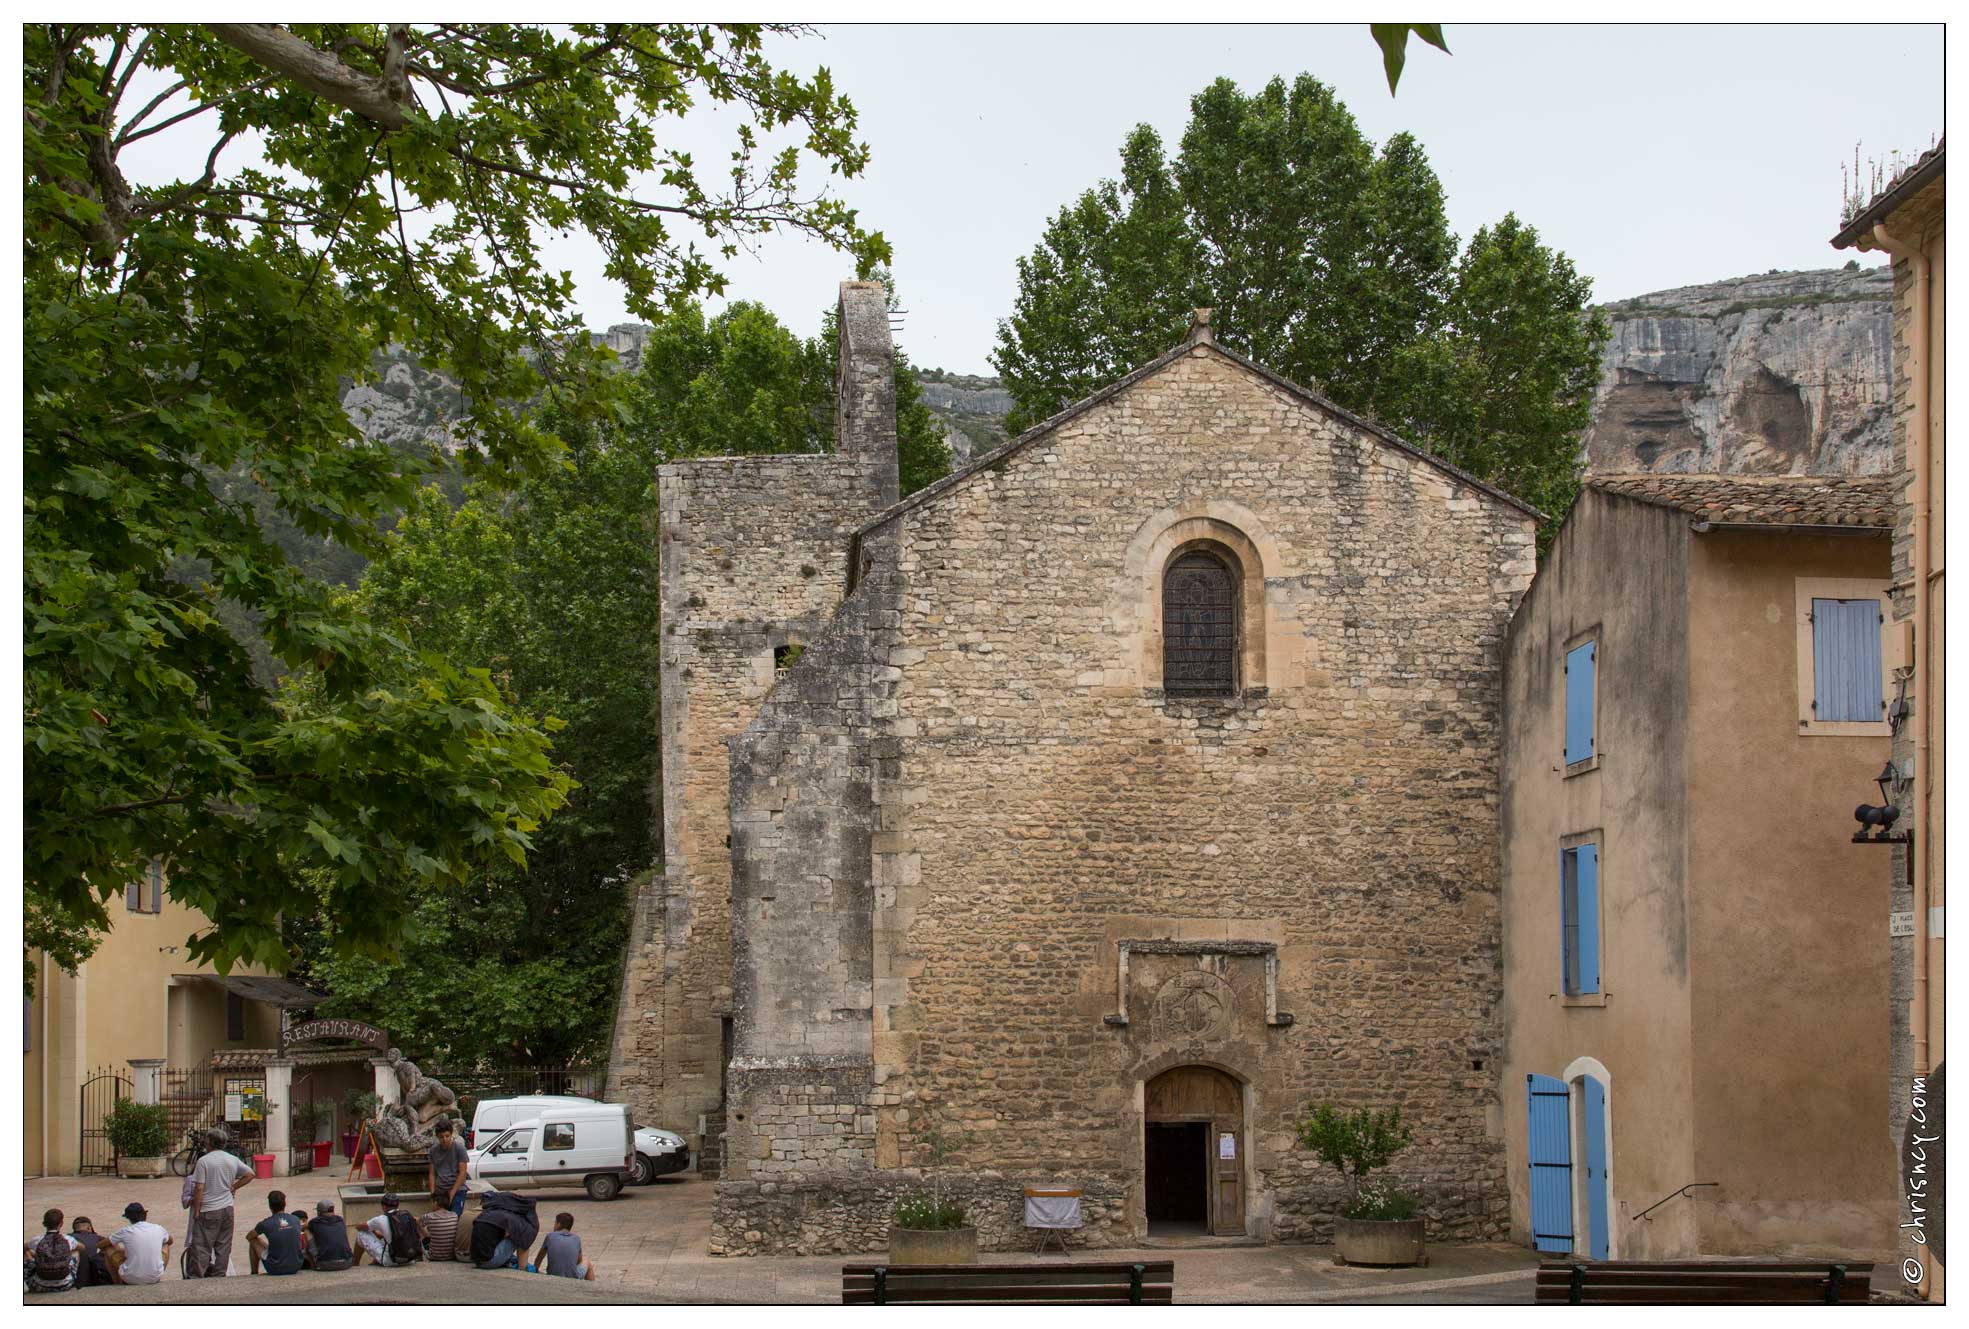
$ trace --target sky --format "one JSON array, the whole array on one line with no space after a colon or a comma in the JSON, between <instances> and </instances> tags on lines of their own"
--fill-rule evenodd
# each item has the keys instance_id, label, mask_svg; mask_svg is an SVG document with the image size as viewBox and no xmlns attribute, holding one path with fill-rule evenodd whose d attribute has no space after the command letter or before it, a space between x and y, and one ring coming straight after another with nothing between
<instances>
[{"instance_id":1,"label":"sky","mask_svg":"<svg viewBox=\"0 0 1969 1329\"><path fill-rule=\"evenodd\" d=\"M1573 260L1601 301L1770 270L1838 266L1850 256L1828 246L1840 220L1842 161L1924 151L1943 127L1943 45L1940 25L1445 25L1451 56L1413 42L1398 95L1392 98L1364 24L1286 26L824 26L805 36L771 39L774 61L804 75L824 64L859 112L858 134L873 150L867 172L832 189L891 241L902 315L899 340L918 366L987 374L997 320L1009 313L1016 291L1015 260L1037 244L1048 218L1098 180L1118 174L1121 141L1137 122L1153 125L1173 149L1187 120L1189 98L1221 75L1250 90L1306 71L1334 88L1375 143L1405 129L1418 137L1444 184L1451 227L1460 238L1512 211ZM847 257L792 233L763 238L726 265L730 298L761 301L803 336L814 333L839 281L854 276ZM579 236L549 243L549 261L573 272L591 328L629 320L621 291L603 276L600 247ZM730 119L693 112L674 136L706 154L729 142Z\"/></svg>"}]
</instances>

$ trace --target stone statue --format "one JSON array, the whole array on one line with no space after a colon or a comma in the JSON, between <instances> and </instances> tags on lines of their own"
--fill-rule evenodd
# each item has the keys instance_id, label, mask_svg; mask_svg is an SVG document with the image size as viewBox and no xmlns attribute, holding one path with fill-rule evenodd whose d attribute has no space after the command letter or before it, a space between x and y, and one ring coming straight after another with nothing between
<instances>
[{"instance_id":1,"label":"stone statue","mask_svg":"<svg viewBox=\"0 0 1969 1329\"><path fill-rule=\"evenodd\" d=\"M404 1057L398 1048L388 1050L388 1059L399 1086L399 1101L384 1107L379 1114L375 1126L375 1136L384 1148L399 1151L427 1151L436 1143L435 1126L439 1119L450 1116L456 1104L456 1094L441 1082L423 1075L417 1065Z\"/></svg>"}]
</instances>

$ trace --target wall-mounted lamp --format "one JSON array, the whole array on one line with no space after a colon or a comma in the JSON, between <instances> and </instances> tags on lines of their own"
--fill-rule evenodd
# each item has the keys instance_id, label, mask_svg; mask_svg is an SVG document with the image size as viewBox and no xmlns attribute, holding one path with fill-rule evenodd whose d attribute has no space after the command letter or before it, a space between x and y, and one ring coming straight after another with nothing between
<instances>
[{"instance_id":1,"label":"wall-mounted lamp","mask_svg":"<svg viewBox=\"0 0 1969 1329\"><path fill-rule=\"evenodd\" d=\"M1900 816L1901 810L1893 800L1892 790L1901 777L1890 759L1874 781L1880 790L1881 801L1879 805L1859 804L1853 814L1860 827L1851 840L1855 843L1909 844L1912 840L1912 832L1893 833L1892 829Z\"/></svg>"}]
</instances>

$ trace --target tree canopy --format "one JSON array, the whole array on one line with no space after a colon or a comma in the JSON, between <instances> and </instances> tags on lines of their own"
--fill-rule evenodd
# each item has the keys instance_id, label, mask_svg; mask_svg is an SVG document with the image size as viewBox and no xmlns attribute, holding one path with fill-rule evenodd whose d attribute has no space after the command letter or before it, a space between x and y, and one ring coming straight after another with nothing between
<instances>
[{"instance_id":1,"label":"tree canopy","mask_svg":"<svg viewBox=\"0 0 1969 1329\"><path fill-rule=\"evenodd\" d=\"M1006 428L1016 434L1181 341L1192 307L1213 307L1216 336L1229 346L1557 515L1577 485L1577 435L1587 424L1606 323L1585 309L1591 284L1513 215L1480 230L1461 251L1448 226L1442 186L1415 138L1398 133L1376 149L1331 90L1304 73L1290 85L1278 78L1253 95L1222 78L1191 99L1191 116L1173 160L1153 128L1138 125L1122 146L1120 179L1101 181L1055 215L1032 252L1018 261L1018 292L992 357L1016 403Z\"/></svg>"},{"instance_id":2,"label":"tree canopy","mask_svg":"<svg viewBox=\"0 0 1969 1329\"><path fill-rule=\"evenodd\" d=\"M25 941L72 968L109 921L104 904L152 856L169 860L171 893L209 918L191 958L285 965L279 923L303 873L314 873L346 954L387 954L428 895L466 883L491 854L520 864L573 785L550 753L551 722L516 707L487 669L461 669L382 626L288 561L266 535L267 512L364 556L379 549L378 520L408 504L439 458L408 456L362 438L338 404L342 384L366 379L378 349L397 344L457 384L464 406L448 444L467 472L495 485L549 471L563 446L530 406L544 397L570 421L614 409L615 378L579 326L570 279L542 262L542 238L578 228L598 240L639 318L724 287L718 267L747 235L793 227L853 252L864 271L888 252L842 203L803 186L803 170L852 177L867 163L852 109L824 69L806 79L769 64L758 25L116 25L38 24L24 30ZM733 155L706 170L664 141L667 119L700 104L724 104L735 119ZM158 184L134 182L125 161L156 134L198 138L199 174ZM255 683L248 649L221 618L255 635L288 677L277 691Z\"/></svg>"}]
</instances>

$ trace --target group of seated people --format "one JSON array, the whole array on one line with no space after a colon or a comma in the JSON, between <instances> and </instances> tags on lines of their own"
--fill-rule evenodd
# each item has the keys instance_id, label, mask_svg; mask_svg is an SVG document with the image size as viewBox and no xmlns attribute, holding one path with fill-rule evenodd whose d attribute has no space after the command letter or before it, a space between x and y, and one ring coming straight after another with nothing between
<instances>
[{"instance_id":1,"label":"group of seated people","mask_svg":"<svg viewBox=\"0 0 1969 1329\"><path fill-rule=\"evenodd\" d=\"M394 1192L381 1197L381 1212L351 1234L330 1199L317 1202L315 1218L306 1221L302 1212L285 1212L285 1194L276 1190L268 1195L270 1213L248 1235L250 1272L284 1276L306 1268L328 1272L348 1269L368 1259L372 1265L390 1266L422 1261L438 1262L469 1261L484 1269L517 1267L536 1228L532 1200L495 1191L486 1193L485 1208L468 1231L466 1243L459 1242L460 1213L441 1199L423 1216L407 1212ZM526 1270L589 1281L596 1277L593 1263L584 1257L571 1213L562 1212Z\"/></svg>"},{"instance_id":2,"label":"group of seated people","mask_svg":"<svg viewBox=\"0 0 1969 1329\"><path fill-rule=\"evenodd\" d=\"M381 1197L382 1212L351 1232L331 1199L317 1201L312 1219L300 1210L288 1211L286 1193L277 1189L267 1194L269 1213L247 1235L249 1271L254 1274L291 1275L305 1269L327 1272L345 1271L368 1260L372 1265L393 1266L419 1261L469 1261L481 1269L520 1268L537 1228L532 1199L507 1193L487 1192L484 1209L460 1240L461 1216L442 1201L422 1216L409 1213L394 1192ZM172 1237L166 1229L149 1221L142 1205L134 1202L125 1209L126 1225L104 1239L96 1234L89 1219L77 1217L71 1232L62 1232L63 1211L53 1208L44 1213L42 1237L25 1245L27 1291L52 1292L103 1284L159 1283L168 1265ZM596 1267L584 1255L571 1213L561 1212L525 1270L593 1281Z\"/></svg>"},{"instance_id":3,"label":"group of seated people","mask_svg":"<svg viewBox=\"0 0 1969 1329\"><path fill-rule=\"evenodd\" d=\"M24 1283L28 1292L54 1292L79 1287L119 1284L144 1284L160 1282L168 1265L172 1236L165 1228L149 1221L144 1206L134 1201L124 1209L125 1225L106 1237L96 1234L91 1218L76 1216L68 1233L61 1229L66 1215L57 1207L44 1212L41 1237L24 1243Z\"/></svg>"}]
</instances>

